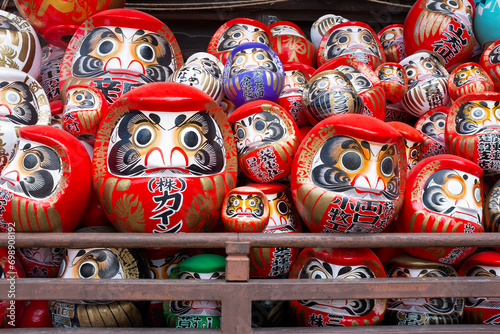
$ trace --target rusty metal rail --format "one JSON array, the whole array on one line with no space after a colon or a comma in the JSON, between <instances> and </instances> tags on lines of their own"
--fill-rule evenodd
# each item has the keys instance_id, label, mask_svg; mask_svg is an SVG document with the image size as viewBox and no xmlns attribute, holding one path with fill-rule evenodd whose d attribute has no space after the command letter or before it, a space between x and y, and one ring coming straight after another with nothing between
<instances>
[{"instance_id":1,"label":"rusty metal rail","mask_svg":"<svg viewBox=\"0 0 500 334\"><path fill-rule=\"evenodd\" d=\"M362 234L337 235L317 234L250 234L220 233L163 235L114 233L106 234L63 233L40 234L16 233L15 247L61 247L74 248L107 247L124 247L141 248L150 247L167 248L225 248L228 255L226 259L226 281L112 280L24 279L16 280L16 300L46 299L129 300L220 300L222 307L222 325L220 330L210 330L140 329L145 333L173 332L192 333L326 333L328 329L312 328L251 328L251 302L257 300L343 299L376 298L468 297L500 297L500 278L394 278L365 279L357 281L325 280L249 279L249 265L248 254L251 247L317 247L346 248L367 247L371 248L388 247L470 246L491 247L500 246L500 233L466 234ZM485 333L500 332L500 326L456 325L452 326L437 326L411 327L411 333ZM22 332L51 333L136 333L138 329L104 329L76 330L36 329L30 330L22 329ZM400 328L393 326L376 326L372 327L334 329L342 333L393 333L408 332L409 328ZM0 296L6 296L9 289L9 283L0 281ZM0 247L6 247L8 243L7 235L0 235ZM6 333L19 333L21 330L2 330Z\"/></svg>"}]
</instances>

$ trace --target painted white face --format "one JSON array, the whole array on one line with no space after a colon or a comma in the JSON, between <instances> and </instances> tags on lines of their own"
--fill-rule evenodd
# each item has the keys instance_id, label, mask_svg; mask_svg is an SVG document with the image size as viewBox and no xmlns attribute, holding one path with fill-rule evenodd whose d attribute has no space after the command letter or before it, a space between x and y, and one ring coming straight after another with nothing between
<instances>
[{"instance_id":1,"label":"painted white face","mask_svg":"<svg viewBox=\"0 0 500 334\"><path fill-rule=\"evenodd\" d=\"M19 143L10 160L0 174L0 187L7 189L18 195L30 198L43 199L52 195L58 187L62 177L62 163L60 157L55 150L48 146L37 142L27 140L20 138Z\"/></svg>"},{"instance_id":2,"label":"painted white face","mask_svg":"<svg viewBox=\"0 0 500 334\"><path fill-rule=\"evenodd\" d=\"M195 111L179 113L171 112L153 112L134 110L123 115L111 133L108 154L108 167L112 174L120 176L134 177L153 176L200 176L220 173L225 167L225 152L221 130L213 118L205 111Z\"/></svg>"},{"instance_id":3,"label":"painted white face","mask_svg":"<svg viewBox=\"0 0 500 334\"><path fill-rule=\"evenodd\" d=\"M468 27L471 27L473 18L472 17L473 11L471 3L467 0L427 0L426 4L426 8L431 11L439 13L446 15L451 16L461 23Z\"/></svg>"},{"instance_id":4,"label":"painted white face","mask_svg":"<svg viewBox=\"0 0 500 334\"><path fill-rule=\"evenodd\" d=\"M173 53L168 42L157 33L145 30L108 26L94 28L83 40L75 55L72 66L73 77L83 78L106 77L129 75L140 77L145 82L167 81L174 70L174 62Z\"/></svg>"},{"instance_id":5,"label":"painted white face","mask_svg":"<svg viewBox=\"0 0 500 334\"><path fill-rule=\"evenodd\" d=\"M452 314L455 310L455 305L457 302L457 298L408 298L404 299L389 299L387 309L411 313L429 314ZM409 277L413 278L422 277L446 277L450 276L443 271L438 269L413 269L397 267L390 270L387 275L389 277Z\"/></svg>"},{"instance_id":6,"label":"painted white face","mask_svg":"<svg viewBox=\"0 0 500 334\"><path fill-rule=\"evenodd\" d=\"M287 135L287 130L283 121L275 114L268 111L263 111L242 119L232 124L232 128L235 135L235 139L237 152L240 155L254 148L274 143L286 137Z\"/></svg>"},{"instance_id":7,"label":"painted white face","mask_svg":"<svg viewBox=\"0 0 500 334\"><path fill-rule=\"evenodd\" d=\"M375 276L371 270L365 266L342 266L326 262L312 257L302 268L299 274L299 279L342 279L347 280L365 278L374 278ZM342 316L357 316L367 314L371 312L375 306L375 299L364 299L362 300L314 300L298 301L311 309Z\"/></svg>"},{"instance_id":8,"label":"painted white face","mask_svg":"<svg viewBox=\"0 0 500 334\"><path fill-rule=\"evenodd\" d=\"M124 273L117 255L108 249L98 248L91 248L87 249L67 249L67 257L65 256L60 265L59 278L97 279L124 279Z\"/></svg>"},{"instance_id":9,"label":"painted white face","mask_svg":"<svg viewBox=\"0 0 500 334\"><path fill-rule=\"evenodd\" d=\"M296 231L297 227L296 219L294 215L293 206L293 200L288 196L286 192L278 192L280 193L266 194L266 196L269 202L270 209L269 216L270 216L269 221L264 233L286 233Z\"/></svg>"},{"instance_id":10,"label":"painted white face","mask_svg":"<svg viewBox=\"0 0 500 334\"><path fill-rule=\"evenodd\" d=\"M362 53L370 54L380 58L381 56L377 41L372 32L365 28L356 26L350 26L348 27L343 27L335 29L331 34L328 39L325 46L326 59L331 59L345 54Z\"/></svg>"},{"instance_id":11,"label":"painted white face","mask_svg":"<svg viewBox=\"0 0 500 334\"><path fill-rule=\"evenodd\" d=\"M493 132L500 133L500 102L496 101L470 101L459 107L455 121L455 127L458 134L463 135L472 135Z\"/></svg>"},{"instance_id":12,"label":"painted white face","mask_svg":"<svg viewBox=\"0 0 500 334\"><path fill-rule=\"evenodd\" d=\"M307 83L307 79L303 72L296 70L289 71L285 71L285 81L283 89L281 93L280 97L285 97L298 95L301 96L304 88Z\"/></svg>"},{"instance_id":13,"label":"painted white face","mask_svg":"<svg viewBox=\"0 0 500 334\"><path fill-rule=\"evenodd\" d=\"M304 37L297 29L291 26L287 25L280 25L272 28L271 31L273 35L273 36L284 35L292 35L302 37Z\"/></svg>"},{"instance_id":14,"label":"painted white face","mask_svg":"<svg viewBox=\"0 0 500 334\"><path fill-rule=\"evenodd\" d=\"M384 49L396 44L399 44L404 43L403 32L403 28L399 27L395 27L387 30L380 36L380 40Z\"/></svg>"},{"instance_id":15,"label":"painted white face","mask_svg":"<svg viewBox=\"0 0 500 334\"><path fill-rule=\"evenodd\" d=\"M221 52L222 51L232 50L237 46L245 43L252 42L256 42L264 44L268 46L271 44L267 35L265 31L252 25L242 24L235 24L227 29L222 36L218 42L217 51Z\"/></svg>"},{"instance_id":16,"label":"painted white face","mask_svg":"<svg viewBox=\"0 0 500 334\"><path fill-rule=\"evenodd\" d=\"M368 90L374 86L365 74L364 74L356 68L352 66L348 65L343 65L337 68L337 69L341 71L350 81L358 93L359 94Z\"/></svg>"},{"instance_id":17,"label":"painted white face","mask_svg":"<svg viewBox=\"0 0 500 334\"><path fill-rule=\"evenodd\" d=\"M429 177L424 186L422 197L423 205L429 210L447 216L479 224L481 224L483 215L483 203L480 179L471 174L456 170L450 169L442 169L434 173Z\"/></svg>"},{"instance_id":18,"label":"painted white face","mask_svg":"<svg viewBox=\"0 0 500 334\"><path fill-rule=\"evenodd\" d=\"M437 112L425 120L422 124L420 131L424 134L437 141L442 145L440 146L445 146L445 132L446 120L447 116L446 113L441 112Z\"/></svg>"}]
</instances>

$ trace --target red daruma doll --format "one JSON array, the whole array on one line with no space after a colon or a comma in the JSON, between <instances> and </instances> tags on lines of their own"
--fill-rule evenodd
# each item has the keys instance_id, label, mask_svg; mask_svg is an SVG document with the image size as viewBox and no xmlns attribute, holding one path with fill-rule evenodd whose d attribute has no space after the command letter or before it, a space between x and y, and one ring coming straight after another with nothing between
<instances>
[{"instance_id":1,"label":"red daruma doll","mask_svg":"<svg viewBox=\"0 0 500 334\"><path fill-rule=\"evenodd\" d=\"M483 205L482 190L483 184L482 180L483 172L476 164L454 155L444 154L424 159L415 166L408 175L407 191L405 195L405 199L396 228L397 232L408 233L477 233L483 232ZM476 247L430 247L426 248L406 248L405 251L416 257L452 265L462 261L475 251Z\"/></svg>"},{"instance_id":2,"label":"red daruma doll","mask_svg":"<svg viewBox=\"0 0 500 334\"><path fill-rule=\"evenodd\" d=\"M220 217L220 211L226 193L236 185L237 162L236 149L231 128L220 106L205 93L198 89L179 83L152 83L135 89L114 104L100 126L94 149L92 178L94 186L107 217L118 231L167 233L211 231Z\"/></svg>"},{"instance_id":3,"label":"red daruma doll","mask_svg":"<svg viewBox=\"0 0 500 334\"><path fill-rule=\"evenodd\" d=\"M291 175L291 190L298 211L311 232L319 233L344 232L381 232L392 222L398 213L403 202L407 166L404 140L400 133L382 121L365 115L349 114L331 117L317 124L304 138L296 154Z\"/></svg>"}]
</instances>

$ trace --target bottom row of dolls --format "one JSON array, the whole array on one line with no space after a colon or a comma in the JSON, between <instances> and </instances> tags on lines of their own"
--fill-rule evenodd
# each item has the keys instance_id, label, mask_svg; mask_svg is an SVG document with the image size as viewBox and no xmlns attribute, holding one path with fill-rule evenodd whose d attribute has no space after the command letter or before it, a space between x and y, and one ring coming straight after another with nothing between
<instances>
[{"instance_id":1,"label":"bottom row of dolls","mask_svg":"<svg viewBox=\"0 0 500 334\"><path fill-rule=\"evenodd\" d=\"M301 300L289 301L273 300L252 302L252 327L310 326L315 327L368 325L419 325L468 323L487 324L497 324L500 317L500 300L496 298L455 298L444 298L332 300ZM142 327L219 328L221 321L221 301L213 301L38 301L25 302L21 300L13 301L0 301L0 317L5 327ZM143 250L120 248L93 248L85 249L52 250L53 260L60 259L59 278L102 279L131 279L154 278L183 279L225 279L225 257L214 253L202 254L200 250L147 249ZM384 259L383 250L377 250L377 254L368 248L338 249L305 248L294 260L289 274L277 278L304 279L348 279L398 277L434 277L478 276L495 277L500 265L500 253L495 250L478 251L456 268L450 265L416 258L402 253L382 263L380 259ZM0 277L9 279L25 277L25 268L33 272L33 263L28 269L25 261L11 261L7 249L0 249ZM36 249L31 249L32 259L42 254ZM399 254L393 248L391 255Z\"/></svg>"}]
</instances>

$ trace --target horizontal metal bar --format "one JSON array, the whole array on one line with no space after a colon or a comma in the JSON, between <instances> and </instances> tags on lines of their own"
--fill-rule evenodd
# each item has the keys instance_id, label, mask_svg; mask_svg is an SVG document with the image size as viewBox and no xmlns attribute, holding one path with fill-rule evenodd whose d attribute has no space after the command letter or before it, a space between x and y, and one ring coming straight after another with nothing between
<instances>
[{"instance_id":1,"label":"horizontal metal bar","mask_svg":"<svg viewBox=\"0 0 500 334\"><path fill-rule=\"evenodd\" d=\"M1 329L1 334L18 334L22 333L43 334L65 334L69 333L86 334L135 334L139 333L144 334L167 334L171 333L192 334L204 334L221 333L221 329L187 329L165 328L126 328L122 327L116 328L101 328L93 327L91 328L37 328Z\"/></svg>"},{"instance_id":2,"label":"horizontal metal bar","mask_svg":"<svg viewBox=\"0 0 500 334\"><path fill-rule=\"evenodd\" d=\"M500 277L445 277L443 278L384 278L349 280L324 279L320 280L272 279L263 280L259 279L241 283L212 280L112 280L108 279L94 280L62 279L17 279L15 283L15 299L24 300L45 300L49 299L72 300L222 300L240 295L248 296L249 300L284 300L394 298L458 297L500 297ZM0 280L0 296L7 296L11 284L6 280Z\"/></svg>"},{"instance_id":3,"label":"horizontal metal bar","mask_svg":"<svg viewBox=\"0 0 500 334\"><path fill-rule=\"evenodd\" d=\"M297 233L285 234L251 233L201 233L167 234L127 233L15 233L15 247L54 247L77 248L106 247L153 248L224 248L227 242L249 242L252 247L292 247L303 248L307 247L328 248L353 248L366 247L370 248L391 247L395 248L414 247L449 246L460 247L500 247L500 233L478 233L474 234L460 233L408 233L389 233L327 234ZM0 247L7 247L9 239L6 233L0 235Z\"/></svg>"}]
</instances>

